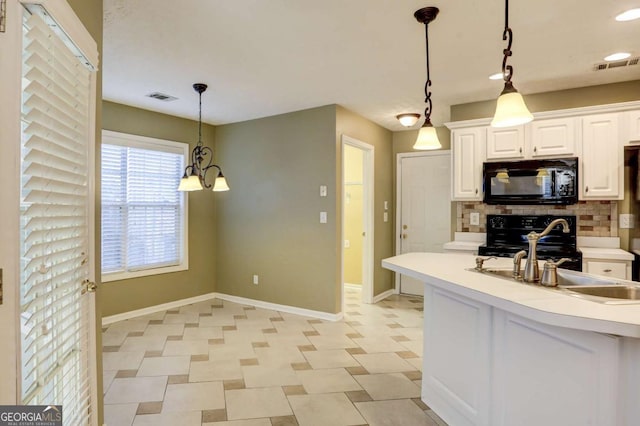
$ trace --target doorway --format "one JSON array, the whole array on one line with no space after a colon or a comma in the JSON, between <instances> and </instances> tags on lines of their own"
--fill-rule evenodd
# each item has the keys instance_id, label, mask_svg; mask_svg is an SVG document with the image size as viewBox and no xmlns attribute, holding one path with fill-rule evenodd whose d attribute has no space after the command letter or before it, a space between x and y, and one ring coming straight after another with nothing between
<instances>
[{"instance_id":1,"label":"doorway","mask_svg":"<svg viewBox=\"0 0 640 426\"><path fill-rule=\"evenodd\" d=\"M451 215L451 196L450 151L437 151L433 152L408 153L398 154L397 163L397 192L398 196L396 233L397 237L396 254L400 254L412 252L442 252L444 243L450 241ZM396 289L399 293L415 295L423 295L423 284L417 280L397 273L396 278Z\"/></svg>"},{"instance_id":2,"label":"doorway","mask_svg":"<svg viewBox=\"0 0 640 426\"><path fill-rule=\"evenodd\" d=\"M373 179L374 147L356 139L343 135L342 140L342 262L342 300L344 301L344 286L361 289L362 303L373 303L373 244L374 240L373 225Z\"/></svg>"}]
</instances>

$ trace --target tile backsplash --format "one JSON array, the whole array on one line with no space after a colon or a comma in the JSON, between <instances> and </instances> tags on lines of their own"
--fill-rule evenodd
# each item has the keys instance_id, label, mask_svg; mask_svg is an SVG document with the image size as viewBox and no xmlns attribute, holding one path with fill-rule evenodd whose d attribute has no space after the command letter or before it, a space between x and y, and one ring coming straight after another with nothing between
<instances>
[{"instance_id":1,"label":"tile backsplash","mask_svg":"<svg viewBox=\"0 0 640 426\"><path fill-rule=\"evenodd\" d=\"M577 204L565 206L539 205L490 205L479 202L457 202L456 232L486 232L486 215L491 214L543 215L577 215L577 236L606 237L618 237L618 204L614 201L581 201ZM480 216L480 225L470 225L470 212L478 212Z\"/></svg>"}]
</instances>

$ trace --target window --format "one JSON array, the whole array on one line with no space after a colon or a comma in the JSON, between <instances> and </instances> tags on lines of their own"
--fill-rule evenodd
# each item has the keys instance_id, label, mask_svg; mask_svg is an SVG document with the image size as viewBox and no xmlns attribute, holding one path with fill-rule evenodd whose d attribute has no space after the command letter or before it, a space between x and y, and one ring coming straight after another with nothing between
<instances>
[{"instance_id":1,"label":"window","mask_svg":"<svg viewBox=\"0 0 640 426\"><path fill-rule=\"evenodd\" d=\"M102 147L102 232L102 282L188 269L187 254L187 243L186 196L177 190L188 152L187 144L104 131Z\"/></svg>"}]
</instances>

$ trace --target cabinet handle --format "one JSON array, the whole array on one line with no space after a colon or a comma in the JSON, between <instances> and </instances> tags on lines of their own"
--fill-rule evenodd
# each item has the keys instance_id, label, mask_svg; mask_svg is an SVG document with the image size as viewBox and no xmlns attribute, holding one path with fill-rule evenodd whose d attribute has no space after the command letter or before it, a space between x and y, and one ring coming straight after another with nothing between
<instances>
[{"instance_id":1,"label":"cabinet handle","mask_svg":"<svg viewBox=\"0 0 640 426\"><path fill-rule=\"evenodd\" d=\"M478 190L476 187L475 192L476 196L478 194Z\"/></svg>"},{"instance_id":2,"label":"cabinet handle","mask_svg":"<svg viewBox=\"0 0 640 426\"><path fill-rule=\"evenodd\" d=\"M609 269L604 269L603 272L607 273L612 272L612 269L608 268Z\"/></svg>"},{"instance_id":3,"label":"cabinet handle","mask_svg":"<svg viewBox=\"0 0 640 426\"><path fill-rule=\"evenodd\" d=\"M519 151L520 155L522 153L522 149L520 146Z\"/></svg>"},{"instance_id":4,"label":"cabinet handle","mask_svg":"<svg viewBox=\"0 0 640 426\"><path fill-rule=\"evenodd\" d=\"M589 191L589 189L587 185L585 188L585 193Z\"/></svg>"},{"instance_id":5,"label":"cabinet handle","mask_svg":"<svg viewBox=\"0 0 640 426\"><path fill-rule=\"evenodd\" d=\"M537 153L537 147L534 146L534 150L533 148L534 153Z\"/></svg>"}]
</instances>

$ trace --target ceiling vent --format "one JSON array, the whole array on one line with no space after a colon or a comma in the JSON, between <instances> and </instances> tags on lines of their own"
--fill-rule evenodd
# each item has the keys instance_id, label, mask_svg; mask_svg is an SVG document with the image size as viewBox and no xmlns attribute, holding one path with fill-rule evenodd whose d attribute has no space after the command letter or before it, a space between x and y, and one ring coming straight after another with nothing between
<instances>
[{"instance_id":1,"label":"ceiling vent","mask_svg":"<svg viewBox=\"0 0 640 426\"><path fill-rule=\"evenodd\" d=\"M638 57L634 57L626 59L617 61L606 62L595 64L593 70L598 71L609 69L618 68L629 66L638 65L640 58Z\"/></svg>"},{"instance_id":2,"label":"ceiling vent","mask_svg":"<svg viewBox=\"0 0 640 426\"><path fill-rule=\"evenodd\" d=\"M146 96L151 98L165 102L169 102L178 99L178 98L165 94L158 92L154 92L147 95Z\"/></svg>"}]
</instances>

